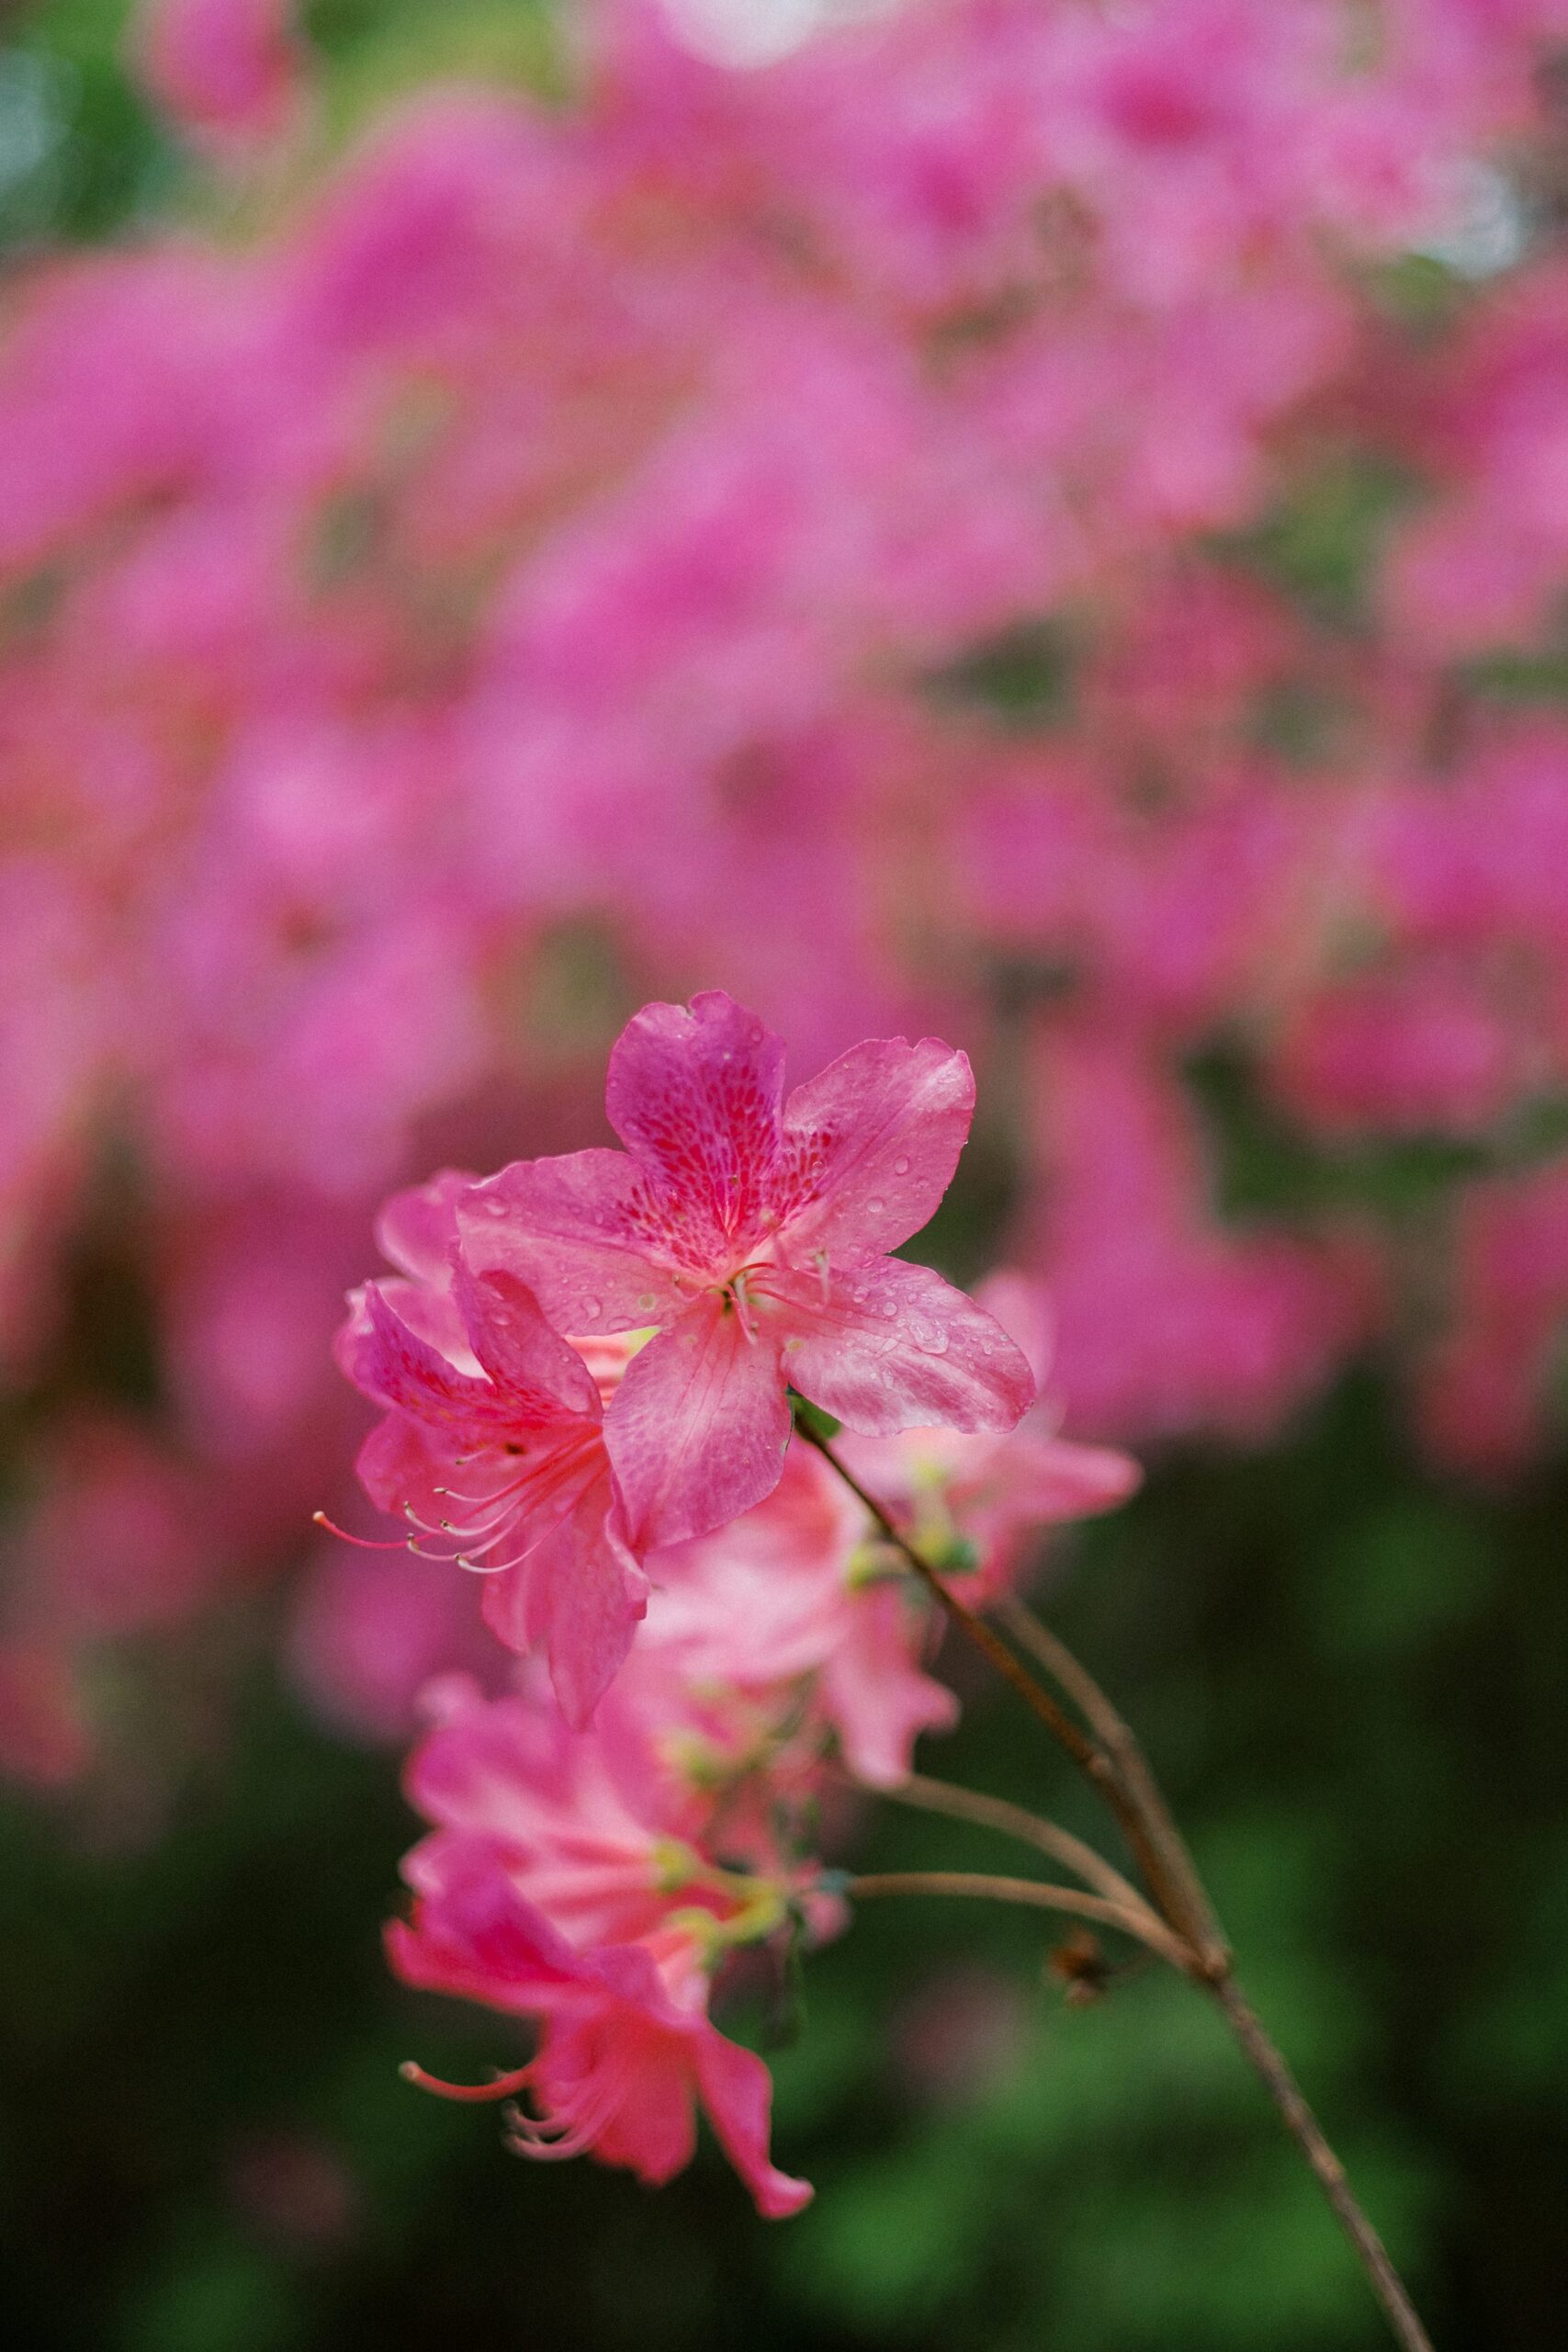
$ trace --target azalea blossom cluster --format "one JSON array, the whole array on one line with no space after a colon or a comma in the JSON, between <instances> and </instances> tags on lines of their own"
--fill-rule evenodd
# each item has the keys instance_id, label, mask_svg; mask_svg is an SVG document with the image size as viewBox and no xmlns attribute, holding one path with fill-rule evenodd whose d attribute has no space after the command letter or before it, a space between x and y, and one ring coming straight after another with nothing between
<instances>
[{"instance_id":1,"label":"azalea blossom cluster","mask_svg":"<svg viewBox=\"0 0 1568 2352\"><path fill-rule=\"evenodd\" d=\"M768 2162L766 2067L710 2022L709 1989L738 1951L817 1939L840 1923L811 1845L825 1771L876 1788L904 1780L918 1733L952 1721L953 1695L927 1673L928 1603L854 1491L820 1453L792 1444L791 1389L845 1425L845 1458L942 1571L978 1600L1002 1588L1036 1528L1121 1501L1137 1476L1126 1456L1055 1438L1036 1404L1036 1372L1006 1324L1028 1325L1029 1298L1002 1281L983 1306L893 1251L930 1218L953 1176L975 1102L966 1058L931 1040L863 1043L784 1096L783 1044L725 993L642 1010L611 1055L606 1111L625 1146L516 1162L485 1182L450 1171L387 1204L379 1238L397 1272L355 1292L339 1357L355 1384L385 1410L358 1463L371 1498L407 1525L407 1548L479 1576L487 1625L524 1663L512 1691L488 1698L471 1677L442 1678L426 1697L436 1725L412 1758L408 1793L435 1828L407 1861L415 1911L390 1932L390 1957L405 1979L533 2020L536 2053L469 2096L513 2098L513 2143L537 2157L590 2151L657 2184L690 2158L697 2099L766 2215L793 2212L810 2192Z\"/></svg>"},{"instance_id":2,"label":"azalea blossom cluster","mask_svg":"<svg viewBox=\"0 0 1568 2352\"><path fill-rule=\"evenodd\" d=\"M186 216L95 254L28 254L11 270L0 329L0 1346L17 1442L0 1658L0 1763L41 1781L70 1781L112 1732L115 1645L230 1609L276 1577L323 1498L343 1518L359 1419L321 1363L375 1203L430 1168L591 1143L604 1048L639 1000L722 981L820 1060L866 1035L936 1029L970 1047L988 1083L969 1204L993 1253L1051 1286L1056 1368L1075 1435L1117 1442L1264 1438L1359 1351L1385 1351L1430 1451L1462 1471L1506 1474L1543 1444L1567 1294L1568 729L1557 695L1568 386L1554 164L1562 0L927 0L832 13L794 51L740 72L694 42L692 6L562 0L549 87L420 90L335 142L303 28L285 0L148 0L130 54L193 153ZM288 1641L300 1681L338 1724L396 1739L432 1670L488 1670L486 1636L442 1578L324 1544L310 1557ZM604 1393L622 1330L476 1257L472 1281L520 1280ZM655 1343L626 1373L623 1606L659 1462L631 1459ZM782 1405L750 1396L751 1442L782 1442ZM778 1301L747 1281L737 1321L764 1330ZM557 1371L561 1415L592 1415L580 1376Z\"/></svg>"}]
</instances>

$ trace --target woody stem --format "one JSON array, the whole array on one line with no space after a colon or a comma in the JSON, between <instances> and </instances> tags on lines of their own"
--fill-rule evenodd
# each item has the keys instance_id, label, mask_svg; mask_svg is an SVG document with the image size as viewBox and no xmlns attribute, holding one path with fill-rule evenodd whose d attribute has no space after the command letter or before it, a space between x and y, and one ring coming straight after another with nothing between
<instances>
[{"instance_id":1,"label":"woody stem","mask_svg":"<svg viewBox=\"0 0 1568 2352\"><path fill-rule=\"evenodd\" d=\"M1392 2261L1287 2065L1242 1992L1206 1891L1135 1736L1090 1674L1050 1630L1010 1597L997 1606L1010 1633L1081 1710L1088 1731L1032 1675L1000 1634L950 1591L937 1572L802 1415L796 1430L829 1462L877 1526L975 1646L983 1652L1105 1799L1134 1853L1170 1941L1163 1955L1211 1995L1319 2184L1403 2352L1434 2352L1431 2343ZM1103 1897L967 1873L901 1873L852 1882L851 1894L967 1894L1065 1908L1104 1917L1158 1950L1136 1911ZM988 1799L965 1809L978 1820L982 1804L997 1826L1002 1826Z\"/></svg>"},{"instance_id":2,"label":"woody stem","mask_svg":"<svg viewBox=\"0 0 1568 2352\"><path fill-rule=\"evenodd\" d=\"M1139 1941L1166 1960L1172 1960L1174 1939L1141 1904L1136 1910L1077 1889L986 1873L934 1871L903 1871L852 1876L844 1890L852 1900L888 1896L919 1895L986 1899L1056 1911L1109 1926Z\"/></svg>"},{"instance_id":3,"label":"woody stem","mask_svg":"<svg viewBox=\"0 0 1568 2352\"><path fill-rule=\"evenodd\" d=\"M796 1433L819 1452L869 1514L886 1541L908 1565L965 1636L999 1672L1089 1780L1114 1815L1155 1897L1156 1907L1179 1936L1190 1942L1179 1891L1170 1878L1156 1838L1152 1837L1137 1804L1123 1787L1113 1759L1033 1677L995 1629L957 1597L897 1526L884 1506L865 1488L803 1416L796 1416ZM1200 1973L1204 1963L1199 1947L1192 1946L1187 1965Z\"/></svg>"},{"instance_id":4,"label":"woody stem","mask_svg":"<svg viewBox=\"0 0 1568 2352\"><path fill-rule=\"evenodd\" d=\"M880 1792L894 1801L975 1824L1031 1845L1061 1862L1097 1892L1131 1908L1150 1909L1141 1893L1091 1847L1058 1825L1010 1803L920 1774L909 1774L902 1781Z\"/></svg>"}]
</instances>

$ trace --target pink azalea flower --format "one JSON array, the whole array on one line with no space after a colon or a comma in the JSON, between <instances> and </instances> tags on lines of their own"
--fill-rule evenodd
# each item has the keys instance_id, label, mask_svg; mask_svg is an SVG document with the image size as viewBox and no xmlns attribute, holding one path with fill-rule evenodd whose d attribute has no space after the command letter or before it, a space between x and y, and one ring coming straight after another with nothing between
<instances>
[{"instance_id":1,"label":"pink azalea flower","mask_svg":"<svg viewBox=\"0 0 1568 2352\"><path fill-rule=\"evenodd\" d=\"M412 1924L394 1923L388 1932L390 1964L406 1982L536 2020L540 2042L532 2061L468 2097L526 2097L533 2112L515 2111L511 2143L519 2154L551 2161L586 2152L660 2186L685 2166L695 2149L694 2108L699 2102L764 2217L780 2218L798 2211L811 2198L810 2185L780 2173L768 2158L771 2082L761 2059L721 2037L705 2015L704 1978L694 1970L663 1972L646 1945L622 1942L579 1951L517 1890L496 1847L480 1838L442 1832L418 1848L406 1867L417 1896Z\"/></svg>"},{"instance_id":2,"label":"pink azalea flower","mask_svg":"<svg viewBox=\"0 0 1568 2352\"><path fill-rule=\"evenodd\" d=\"M581 1727L624 1658L646 1604L646 1582L629 1539L604 1441L602 1392L583 1357L547 1325L527 1288L504 1269L475 1274L456 1249L451 1203L468 1180L450 1172L388 1204L378 1231L384 1249L407 1277L365 1285L341 1340L341 1361L356 1385L390 1409L361 1450L358 1473L375 1502L412 1524L410 1549L451 1559L488 1577L483 1611L491 1629L514 1650L543 1649L563 1712Z\"/></svg>"},{"instance_id":3,"label":"pink azalea flower","mask_svg":"<svg viewBox=\"0 0 1568 2352\"><path fill-rule=\"evenodd\" d=\"M778 1482L790 1430L787 1384L857 1430L876 1434L932 1423L999 1432L1016 1424L1034 1393L1026 1361L992 1318L931 1271L886 1255L929 1219L949 1183L971 1119L975 1087L966 1057L932 1039L866 1041L784 1099L784 1045L723 991L708 991L685 1006L649 1004L627 1026L611 1055L605 1105L626 1154L600 1149L512 1165L458 1203L459 1230L475 1272L525 1283L558 1328L590 1333L653 1326L657 1334L632 1362L606 1418L606 1439L637 1544L668 1544L716 1528L763 1498Z\"/></svg>"}]
</instances>

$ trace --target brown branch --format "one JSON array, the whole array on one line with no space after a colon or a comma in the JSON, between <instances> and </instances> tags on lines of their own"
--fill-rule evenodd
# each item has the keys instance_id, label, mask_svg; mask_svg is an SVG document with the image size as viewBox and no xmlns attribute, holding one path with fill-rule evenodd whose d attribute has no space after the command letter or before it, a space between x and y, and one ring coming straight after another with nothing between
<instances>
[{"instance_id":1,"label":"brown branch","mask_svg":"<svg viewBox=\"0 0 1568 2352\"><path fill-rule=\"evenodd\" d=\"M1289 2069L1238 1986L1209 1898L1137 1740L1096 1681L1050 1630L1010 1597L996 1605L1012 1634L1079 1708L1090 1728L1087 1733L1033 1677L998 1633L954 1595L888 1515L804 1419L796 1419L798 1433L824 1455L890 1544L1100 1792L1128 1839L1159 1911L1158 1920L1136 1894L1132 1903L1031 1882L967 1873L886 1873L850 1881L852 1897L915 1894L978 1896L1065 1911L1113 1926L1157 1951L1210 1992L1318 2181L1404 2352L1433 2352L1433 2347L1390 2258ZM948 1791L964 1798L964 1816L1012 1829L1081 1871L1088 1848L1075 1858L1063 1848L1069 1834L1002 1802ZM909 1796L934 1809L958 1811L951 1802ZM1109 1867L1093 1858L1100 1884Z\"/></svg>"},{"instance_id":2,"label":"brown branch","mask_svg":"<svg viewBox=\"0 0 1568 2352\"><path fill-rule=\"evenodd\" d=\"M1077 1704L1115 1765L1126 1799L1137 1811L1149 1841L1159 1850L1165 1881L1176 1896L1175 1923L1201 1958L1204 1974L1216 1982L1228 1967L1230 1955L1208 1895L1136 1736L1098 1683L1062 1641L1016 1597L1004 1593L994 1604L995 1612L1015 1640L1037 1660Z\"/></svg>"},{"instance_id":3,"label":"brown branch","mask_svg":"<svg viewBox=\"0 0 1568 2352\"><path fill-rule=\"evenodd\" d=\"M1089 1845L1056 1824L1009 1802L919 1774L911 1774L899 1783L877 1792L905 1804L986 1826L1033 1847L1064 1864L1107 1898L1156 1917L1138 1890Z\"/></svg>"},{"instance_id":4,"label":"brown branch","mask_svg":"<svg viewBox=\"0 0 1568 2352\"><path fill-rule=\"evenodd\" d=\"M1431 2342L1380 2237L1352 2192L1343 2167L1325 2136L1281 2053L1277 2050L1233 1976L1228 1972L1211 1987L1236 2039L1312 2169L1372 2287L1399 2344L1408 2352L1433 2352Z\"/></svg>"},{"instance_id":5,"label":"brown branch","mask_svg":"<svg viewBox=\"0 0 1568 2352\"><path fill-rule=\"evenodd\" d=\"M1115 1760L1096 1739L1091 1738L1032 1676L994 1628L958 1598L897 1526L885 1507L865 1488L804 1418L796 1416L796 1433L821 1453L884 1534L971 1643L985 1655L1091 1782L1114 1815L1161 1913L1184 1938L1188 1907L1181 1886L1171 1879L1160 1845L1122 1781ZM1201 1970L1205 1963L1195 1947L1187 1959L1189 1968Z\"/></svg>"},{"instance_id":6,"label":"brown branch","mask_svg":"<svg viewBox=\"0 0 1568 2352\"><path fill-rule=\"evenodd\" d=\"M1177 1941L1142 1905L1137 1912L1101 1897L1075 1889L987 1873L928 1871L898 1871L851 1877L844 1891L852 1900L908 1895L988 1899L1065 1913L1115 1928L1169 1960Z\"/></svg>"}]
</instances>

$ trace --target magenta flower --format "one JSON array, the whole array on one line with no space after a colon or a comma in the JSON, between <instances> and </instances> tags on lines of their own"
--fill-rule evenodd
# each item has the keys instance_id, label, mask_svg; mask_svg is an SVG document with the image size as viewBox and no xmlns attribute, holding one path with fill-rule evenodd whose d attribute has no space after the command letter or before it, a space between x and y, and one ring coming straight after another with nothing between
<instances>
[{"instance_id":1,"label":"magenta flower","mask_svg":"<svg viewBox=\"0 0 1568 2352\"><path fill-rule=\"evenodd\" d=\"M293 33L294 0L148 0L135 29L138 62L152 96L188 131L209 139L255 141L274 137L284 130L301 81L303 52Z\"/></svg>"},{"instance_id":2,"label":"magenta flower","mask_svg":"<svg viewBox=\"0 0 1568 2352\"><path fill-rule=\"evenodd\" d=\"M584 1358L547 1325L528 1289L504 1270L474 1274L457 1250L451 1202L468 1180L450 1173L389 1204L378 1228L384 1249L407 1276L365 1285L339 1344L344 1367L361 1390L390 1409L362 1448L357 1469L372 1499L412 1526L410 1546L423 1556L444 1557L487 1577L483 1612L492 1631L513 1650L543 1650L563 1713L581 1728L624 1658L646 1605L647 1584L627 1533L604 1442L602 1393Z\"/></svg>"},{"instance_id":3,"label":"magenta flower","mask_svg":"<svg viewBox=\"0 0 1568 2352\"><path fill-rule=\"evenodd\" d=\"M878 1435L918 1425L1002 1432L1016 1425L1035 1393L1027 1361L996 1322L932 1272L886 1254L928 1221L950 1182L972 1117L975 1087L966 1057L932 1039L866 1041L784 1099L784 1045L723 991L709 991L684 1006L652 1003L631 1021L611 1054L606 1097L608 1118L627 1147L515 1163L458 1201L465 1253L476 1272L525 1283L558 1329L589 1334L652 1326L656 1334L632 1361L606 1416L606 1440L637 1546L671 1543L713 1530L762 1499L777 1485L790 1429L789 1385L856 1430Z\"/></svg>"},{"instance_id":4,"label":"magenta flower","mask_svg":"<svg viewBox=\"0 0 1568 2352\"><path fill-rule=\"evenodd\" d=\"M580 1953L517 1892L500 1851L483 1839L444 1831L422 1843L405 1866L418 1895L412 1924L393 1923L387 1937L391 1965L404 1981L537 2020L540 2041L531 2063L463 2097L526 2098L532 2112L515 2109L511 2143L520 2154L557 2160L584 2152L629 2169L650 2187L663 2184L689 2162L695 2144L694 2107L700 2101L722 2145L766 2218L786 2217L810 2200L811 2186L777 2171L769 2159L770 2078L761 2059L721 2037L705 2015L705 1981L697 1971L663 1972L645 1944L607 1944ZM429 2087L454 2092L411 2069Z\"/></svg>"}]
</instances>

